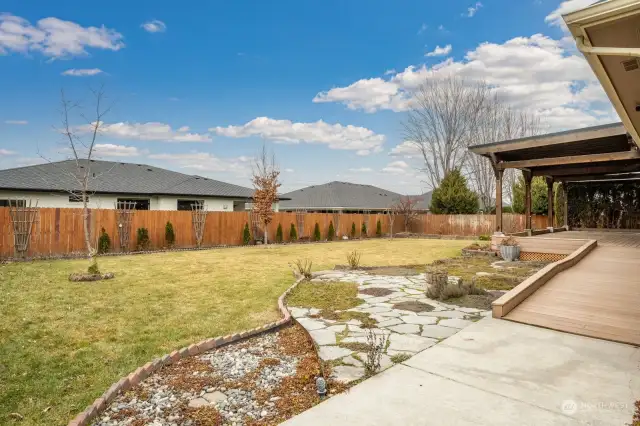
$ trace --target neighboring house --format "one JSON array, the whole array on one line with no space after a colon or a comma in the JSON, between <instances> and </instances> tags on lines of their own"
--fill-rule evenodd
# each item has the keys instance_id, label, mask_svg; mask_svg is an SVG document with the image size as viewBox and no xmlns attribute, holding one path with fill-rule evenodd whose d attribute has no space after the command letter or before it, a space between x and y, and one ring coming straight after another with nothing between
<instances>
[{"instance_id":1,"label":"neighboring house","mask_svg":"<svg viewBox=\"0 0 640 426\"><path fill-rule=\"evenodd\" d=\"M283 194L283 199L280 203L280 210L289 211L303 210L311 212L329 212L340 211L344 213L373 212L385 212L404 195L370 185L357 184L346 182L335 181L321 185L314 185Z\"/></svg>"},{"instance_id":2,"label":"neighboring house","mask_svg":"<svg viewBox=\"0 0 640 426\"><path fill-rule=\"evenodd\" d=\"M114 209L117 202L126 201L134 201L136 210L191 210L191 205L197 202L203 203L208 211L242 211L250 201L253 193L252 189L196 175L189 175L143 164L91 160L90 167L91 175L90 182L89 207L94 208ZM76 163L72 160L10 169L0 170L0 206L7 206L10 200L17 200L20 204L38 200L38 207L68 208L82 207L82 200L79 195L80 185L74 177L76 173ZM86 168L87 160L82 160L81 164ZM278 210L277 203L274 210Z\"/></svg>"}]
</instances>

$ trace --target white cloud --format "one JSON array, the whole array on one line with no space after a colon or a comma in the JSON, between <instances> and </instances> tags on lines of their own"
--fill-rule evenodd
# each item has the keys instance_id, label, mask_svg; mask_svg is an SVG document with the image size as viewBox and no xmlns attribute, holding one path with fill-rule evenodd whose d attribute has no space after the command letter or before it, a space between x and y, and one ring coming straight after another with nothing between
<instances>
[{"instance_id":1,"label":"white cloud","mask_svg":"<svg viewBox=\"0 0 640 426\"><path fill-rule=\"evenodd\" d=\"M66 76L76 76L80 77L89 76L93 76L104 72L100 69L96 68L91 68L93 69L70 69L65 71L61 73L61 75Z\"/></svg>"},{"instance_id":2,"label":"white cloud","mask_svg":"<svg viewBox=\"0 0 640 426\"><path fill-rule=\"evenodd\" d=\"M483 4L480 2L476 2L474 6L468 7L466 14L462 15L470 18L473 17L477 13L479 9L483 7Z\"/></svg>"},{"instance_id":3,"label":"white cloud","mask_svg":"<svg viewBox=\"0 0 640 426\"><path fill-rule=\"evenodd\" d=\"M104 122L100 126L100 134L104 136L122 139L149 141L180 142L211 142L213 138L207 133L194 133L188 132L188 126L181 127L177 130L173 130L171 126L164 123L155 122L139 123L119 122L110 124ZM80 132L87 133L92 131L92 125L83 125L76 128Z\"/></svg>"},{"instance_id":4,"label":"white cloud","mask_svg":"<svg viewBox=\"0 0 640 426\"><path fill-rule=\"evenodd\" d=\"M402 175L410 173L409 166L406 162L399 160L398 161L394 161L388 164L382 170L383 173L391 174L396 175Z\"/></svg>"},{"instance_id":5,"label":"white cloud","mask_svg":"<svg viewBox=\"0 0 640 426\"><path fill-rule=\"evenodd\" d=\"M27 125L29 121L25 120L5 120L5 124L18 125Z\"/></svg>"},{"instance_id":6,"label":"white cloud","mask_svg":"<svg viewBox=\"0 0 640 426\"><path fill-rule=\"evenodd\" d=\"M361 173L366 173L374 171L371 169L373 168L365 167L362 167L358 168L349 168L348 170L352 172Z\"/></svg>"},{"instance_id":7,"label":"white cloud","mask_svg":"<svg viewBox=\"0 0 640 426\"><path fill-rule=\"evenodd\" d=\"M141 27L146 31L152 33L165 32L166 30L166 24L159 20L156 19L149 21L142 24Z\"/></svg>"},{"instance_id":8,"label":"white cloud","mask_svg":"<svg viewBox=\"0 0 640 426\"><path fill-rule=\"evenodd\" d=\"M428 57L445 56L450 54L452 50L452 45L449 44L443 47L437 46L436 47L433 51L429 52L424 56Z\"/></svg>"},{"instance_id":9,"label":"white cloud","mask_svg":"<svg viewBox=\"0 0 640 426\"><path fill-rule=\"evenodd\" d=\"M16 53L27 54L34 52L38 52L48 57L55 58L63 58L88 55L87 48L102 49L116 51L124 47L123 36L116 31L105 27L84 27L74 22L61 20L57 18L50 17L39 20L35 25L20 17L5 13L0 15L0 54Z\"/></svg>"},{"instance_id":10,"label":"white cloud","mask_svg":"<svg viewBox=\"0 0 640 426\"><path fill-rule=\"evenodd\" d=\"M584 8L591 5L596 1L593 0L566 0L561 3L555 10L545 17L545 22L553 26L564 27L564 21L562 15Z\"/></svg>"},{"instance_id":11,"label":"white cloud","mask_svg":"<svg viewBox=\"0 0 640 426\"><path fill-rule=\"evenodd\" d=\"M420 149L413 143L409 141L405 141L390 150L389 155L398 157L399 156L407 158L413 158L421 155Z\"/></svg>"},{"instance_id":12,"label":"white cloud","mask_svg":"<svg viewBox=\"0 0 640 426\"><path fill-rule=\"evenodd\" d=\"M162 160L176 165L181 168L203 173L218 172L229 172L241 176L249 176L251 169L252 158L244 156L221 158L210 153L193 151L186 153L170 153L152 154L147 157L151 159Z\"/></svg>"},{"instance_id":13,"label":"white cloud","mask_svg":"<svg viewBox=\"0 0 640 426\"><path fill-rule=\"evenodd\" d=\"M17 152L5 149L0 148L0 156L4 156L15 155L16 153Z\"/></svg>"},{"instance_id":14,"label":"white cloud","mask_svg":"<svg viewBox=\"0 0 640 426\"><path fill-rule=\"evenodd\" d=\"M96 144L94 148L94 152L96 156L101 157L134 157L143 155L147 154L147 150L140 150L136 147L119 145L111 144Z\"/></svg>"},{"instance_id":15,"label":"white cloud","mask_svg":"<svg viewBox=\"0 0 640 426\"><path fill-rule=\"evenodd\" d=\"M369 129L352 125L330 124L320 121L309 123L295 123L288 120L278 120L265 117L258 117L243 125L211 128L209 130L221 136L236 138L245 138L255 136L264 138L279 143L285 143L296 144L300 143L325 144L331 149L344 150L355 150L361 155L367 155L371 152L380 152L385 139L384 135L377 134Z\"/></svg>"},{"instance_id":16,"label":"white cloud","mask_svg":"<svg viewBox=\"0 0 640 426\"><path fill-rule=\"evenodd\" d=\"M410 107L413 92L426 78L436 78L453 74L460 76L470 81L486 81L502 99L517 108L527 108L540 115L550 130L564 129L607 122L615 120L615 114L593 115L592 110L613 111L604 93L587 63L581 54L567 48L564 40L556 40L540 34L529 37L517 37L500 44L485 42L466 54L463 60L455 61L451 58L433 66L421 65L408 67L403 71L386 78L377 77L359 80L346 87L338 87L316 95L313 102L341 102L351 109L373 112L380 110L405 111ZM562 119L557 118L556 112L561 112Z\"/></svg>"}]
</instances>

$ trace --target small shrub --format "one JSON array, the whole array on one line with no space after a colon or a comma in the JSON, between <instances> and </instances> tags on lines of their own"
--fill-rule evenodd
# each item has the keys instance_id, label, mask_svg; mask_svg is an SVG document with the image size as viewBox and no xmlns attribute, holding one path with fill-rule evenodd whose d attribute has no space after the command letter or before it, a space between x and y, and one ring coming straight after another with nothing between
<instances>
[{"instance_id":1,"label":"small shrub","mask_svg":"<svg viewBox=\"0 0 640 426\"><path fill-rule=\"evenodd\" d=\"M351 232L351 239L354 239L356 236L356 227L355 222L352 223Z\"/></svg>"},{"instance_id":2,"label":"small shrub","mask_svg":"<svg viewBox=\"0 0 640 426\"><path fill-rule=\"evenodd\" d=\"M426 294L428 298L435 300L441 300L441 296L444 289L448 283L448 275L446 269L436 266L427 267L426 273L427 289Z\"/></svg>"},{"instance_id":3,"label":"small shrub","mask_svg":"<svg viewBox=\"0 0 640 426\"><path fill-rule=\"evenodd\" d=\"M175 234L174 229L172 223L168 221L165 226L165 240L168 247L173 247L175 243Z\"/></svg>"},{"instance_id":4,"label":"small shrub","mask_svg":"<svg viewBox=\"0 0 640 426\"><path fill-rule=\"evenodd\" d=\"M295 225L292 223L291 222L289 237L291 242L292 241L296 241L298 238L298 237Z\"/></svg>"},{"instance_id":5,"label":"small shrub","mask_svg":"<svg viewBox=\"0 0 640 426\"><path fill-rule=\"evenodd\" d=\"M440 300L447 300L453 298L457 298L462 297L466 295L465 289L462 285L450 283L446 283L448 284L442 289L440 296Z\"/></svg>"},{"instance_id":6,"label":"small shrub","mask_svg":"<svg viewBox=\"0 0 640 426\"><path fill-rule=\"evenodd\" d=\"M327 239L329 241L333 241L335 237L335 229L332 221L331 220L329 226L328 230Z\"/></svg>"},{"instance_id":7,"label":"small shrub","mask_svg":"<svg viewBox=\"0 0 640 426\"><path fill-rule=\"evenodd\" d=\"M96 275L100 274L100 271L98 265L96 257L92 258L91 262L87 270L88 273L92 275Z\"/></svg>"},{"instance_id":8,"label":"small shrub","mask_svg":"<svg viewBox=\"0 0 640 426\"><path fill-rule=\"evenodd\" d=\"M366 223L363 222L361 228L361 235L362 237L366 237L367 235L367 227Z\"/></svg>"},{"instance_id":9,"label":"small shrub","mask_svg":"<svg viewBox=\"0 0 640 426\"><path fill-rule=\"evenodd\" d=\"M360 265L361 253L356 250L353 250L353 251L347 254L347 262L349 266L352 270L358 269L359 265Z\"/></svg>"},{"instance_id":10,"label":"small shrub","mask_svg":"<svg viewBox=\"0 0 640 426\"><path fill-rule=\"evenodd\" d=\"M500 245L507 246L518 246L519 244L518 240L515 237L511 236L510 236L504 239L503 239Z\"/></svg>"},{"instance_id":11,"label":"small shrub","mask_svg":"<svg viewBox=\"0 0 640 426\"><path fill-rule=\"evenodd\" d=\"M316 222L314 229L314 233L313 235L314 241L320 241L321 237L321 234L319 224Z\"/></svg>"},{"instance_id":12,"label":"small shrub","mask_svg":"<svg viewBox=\"0 0 640 426\"><path fill-rule=\"evenodd\" d=\"M298 259L293 262L293 265L290 265L294 271L294 275L303 277L308 280L311 279L312 274L311 273L312 261L308 259L300 260L302 259Z\"/></svg>"},{"instance_id":13,"label":"small shrub","mask_svg":"<svg viewBox=\"0 0 640 426\"><path fill-rule=\"evenodd\" d=\"M142 227L137 229L137 239L136 246L138 251L147 251L150 245L150 240L148 230L147 228Z\"/></svg>"},{"instance_id":14,"label":"small shrub","mask_svg":"<svg viewBox=\"0 0 640 426\"><path fill-rule=\"evenodd\" d=\"M282 243L283 241L283 233L282 226L280 223L277 228L276 235L275 239L277 243Z\"/></svg>"},{"instance_id":15,"label":"small shrub","mask_svg":"<svg viewBox=\"0 0 640 426\"><path fill-rule=\"evenodd\" d=\"M477 238L481 241L491 241L491 236L487 235L481 235Z\"/></svg>"},{"instance_id":16,"label":"small shrub","mask_svg":"<svg viewBox=\"0 0 640 426\"><path fill-rule=\"evenodd\" d=\"M99 254L103 254L109 252L111 245L111 241L109 236L106 232L104 228L101 228L101 231L98 242L98 252Z\"/></svg>"},{"instance_id":17,"label":"small shrub","mask_svg":"<svg viewBox=\"0 0 640 426\"><path fill-rule=\"evenodd\" d=\"M392 355L390 358L393 363L401 363L411 358L411 355L409 355L405 353L399 353Z\"/></svg>"},{"instance_id":18,"label":"small shrub","mask_svg":"<svg viewBox=\"0 0 640 426\"><path fill-rule=\"evenodd\" d=\"M248 224L247 222L243 230L243 245L249 245L251 240L251 236Z\"/></svg>"},{"instance_id":19,"label":"small shrub","mask_svg":"<svg viewBox=\"0 0 640 426\"><path fill-rule=\"evenodd\" d=\"M378 218L376 225L376 235L378 238L382 237L382 227L381 222Z\"/></svg>"},{"instance_id":20,"label":"small shrub","mask_svg":"<svg viewBox=\"0 0 640 426\"><path fill-rule=\"evenodd\" d=\"M365 376L370 376L376 373L380 368L381 357L387 344L388 337L384 335L376 335L373 329L367 329L366 336L368 347L366 353L366 358L364 361Z\"/></svg>"}]
</instances>

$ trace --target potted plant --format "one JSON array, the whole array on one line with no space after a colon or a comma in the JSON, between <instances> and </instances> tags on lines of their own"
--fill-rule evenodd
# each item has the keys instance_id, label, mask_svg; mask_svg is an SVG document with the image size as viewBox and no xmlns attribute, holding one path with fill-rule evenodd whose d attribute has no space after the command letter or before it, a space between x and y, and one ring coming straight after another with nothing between
<instances>
[{"instance_id":1,"label":"potted plant","mask_svg":"<svg viewBox=\"0 0 640 426\"><path fill-rule=\"evenodd\" d=\"M520 255L520 247L518 243L517 239L512 236L510 236L504 239L503 239L500 245L500 253L502 258L507 261L513 261L518 259Z\"/></svg>"}]
</instances>

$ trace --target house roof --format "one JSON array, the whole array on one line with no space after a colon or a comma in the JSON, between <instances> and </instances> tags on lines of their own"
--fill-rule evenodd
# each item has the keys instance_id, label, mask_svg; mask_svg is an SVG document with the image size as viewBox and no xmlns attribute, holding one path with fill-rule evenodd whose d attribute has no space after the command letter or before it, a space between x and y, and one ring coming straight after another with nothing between
<instances>
[{"instance_id":1,"label":"house roof","mask_svg":"<svg viewBox=\"0 0 640 426\"><path fill-rule=\"evenodd\" d=\"M291 199L280 202L280 209L340 209L379 210L386 209L401 197L400 194L370 185L357 184L346 182L335 181L321 185L315 185L296 190L285 194L283 196Z\"/></svg>"},{"instance_id":2,"label":"house roof","mask_svg":"<svg viewBox=\"0 0 640 426\"><path fill-rule=\"evenodd\" d=\"M253 193L252 189L196 175L188 175L149 165L95 160L81 160L81 167L90 167L91 175L89 186L91 192L123 194L202 196L210 196L230 198L251 198ZM80 186L74 177L76 173L76 165L74 160L63 161L10 169L0 170L0 189L11 190L61 192L79 190Z\"/></svg>"},{"instance_id":3,"label":"house roof","mask_svg":"<svg viewBox=\"0 0 640 426\"><path fill-rule=\"evenodd\" d=\"M280 209L337 209L360 210L382 210L387 209L404 195L370 185L358 184L346 182L335 181L321 185L314 185L284 194L283 197L291 199L282 201L280 205ZM429 208L431 192L416 196L420 198L417 208L424 210Z\"/></svg>"}]
</instances>

